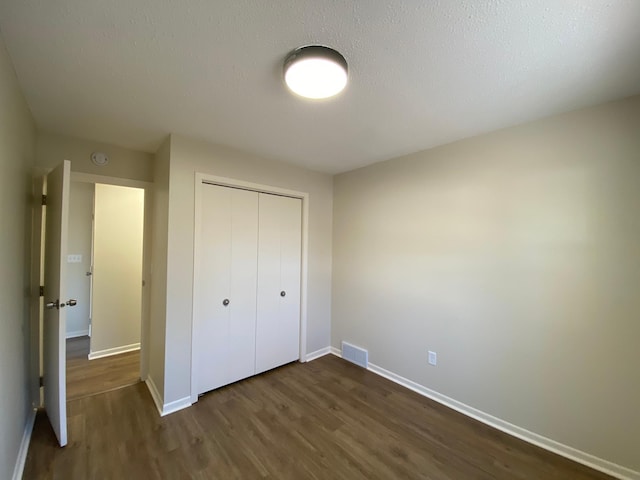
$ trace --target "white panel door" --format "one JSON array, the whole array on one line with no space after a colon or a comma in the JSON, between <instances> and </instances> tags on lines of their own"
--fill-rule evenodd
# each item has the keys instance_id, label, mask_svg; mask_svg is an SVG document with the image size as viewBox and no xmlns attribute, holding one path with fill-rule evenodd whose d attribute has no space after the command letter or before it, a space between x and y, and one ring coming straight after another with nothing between
<instances>
[{"instance_id":1,"label":"white panel door","mask_svg":"<svg viewBox=\"0 0 640 480\"><path fill-rule=\"evenodd\" d=\"M66 385L66 330L65 326L66 314L65 307L75 305L75 300L67 301L65 280L66 268L68 217L70 182L70 162L65 160L61 165L57 167L47 175L47 197L45 235L44 266L45 307L43 322L43 365L45 409L60 446L65 446L67 442Z\"/></svg>"},{"instance_id":2,"label":"white panel door","mask_svg":"<svg viewBox=\"0 0 640 480\"><path fill-rule=\"evenodd\" d=\"M300 199L260 193L259 237L258 244L258 290L256 333L256 374L299 359L300 327L301 224L302 214Z\"/></svg>"},{"instance_id":3,"label":"white panel door","mask_svg":"<svg viewBox=\"0 0 640 480\"><path fill-rule=\"evenodd\" d=\"M202 185L200 229L197 247L199 262L196 283L197 301L194 319L194 347L196 351L196 377L198 393L202 393L253 375L255 371L255 326L257 275L258 193L249 191L212 185Z\"/></svg>"}]
</instances>

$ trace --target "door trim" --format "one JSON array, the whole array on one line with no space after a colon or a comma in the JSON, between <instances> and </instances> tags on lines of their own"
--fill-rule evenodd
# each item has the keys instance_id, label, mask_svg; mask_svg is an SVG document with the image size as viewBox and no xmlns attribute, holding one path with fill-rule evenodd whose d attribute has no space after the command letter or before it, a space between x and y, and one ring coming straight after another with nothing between
<instances>
[{"instance_id":1,"label":"door trim","mask_svg":"<svg viewBox=\"0 0 640 480\"><path fill-rule=\"evenodd\" d=\"M290 197L301 199L302 203L301 262L300 308L299 362L306 362L307 340L308 266L309 193L235 179L196 172L195 175L194 230L193 285L195 285L200 273L199 248L201 229L200 221L202 204L202 189L204 184L216 185ZM191 403L197 402L198 396L195 373L198 367L194 347L194 331L193 327L198 305L197 289L193 288L192 304L191 341Z\"/></svg>"},{"instance_id":2,"label":"door trim","mask_svg":"<svg viewBox=\"0 0 640 480\"><path fill-rule=\"evenodd\" d=\"M42 204L42 197L45 191L46 175L52 169L45 169L41 167L32 167L32 191L33 197L32 201L31 250L31 261L30 278L31 290L30 313L30 392L32 408L44 407L43 389L40 385L39 379L43 376L43 324L44 306L43 297L40 297L40 286L44 285L44 246L45 214Z\"/></svg>"}]
</instances>

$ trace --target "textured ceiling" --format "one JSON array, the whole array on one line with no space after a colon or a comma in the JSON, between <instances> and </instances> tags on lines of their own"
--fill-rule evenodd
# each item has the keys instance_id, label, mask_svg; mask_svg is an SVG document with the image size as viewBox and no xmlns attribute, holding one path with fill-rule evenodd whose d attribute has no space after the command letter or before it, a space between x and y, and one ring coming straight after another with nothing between
<instances>
[{"instance_id":1,"label":"textured ceiling","mask_svg":"<svg viewBox=\"0 0 640 480\"><path fill-rule=\"evenodd\" d=\"M184 134L329 173L342 171L567 110L640 93L640 0L474 0L462 1L290 0L268 1L234 0L0 0L0 30L39 128L153 152L167 133ZM350 64L350 84L339 97L322 101L306 101L291 95L283 84L281 67L285 55L296 47L317 42L338 49Z\"/></svg>"}]
</instances>

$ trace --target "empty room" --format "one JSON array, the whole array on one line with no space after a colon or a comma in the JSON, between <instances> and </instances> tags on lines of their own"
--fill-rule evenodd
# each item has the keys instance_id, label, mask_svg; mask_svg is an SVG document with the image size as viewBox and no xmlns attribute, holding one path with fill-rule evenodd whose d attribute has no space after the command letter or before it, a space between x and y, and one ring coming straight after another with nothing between
<instances>
[{"instance_id":1,"label":"empty room","mask_svg":"<svg viewBox=\"0 0 640 480\"><path fill-rule=\"evenodd\" d=\"M397 479L505 479L640 480L640 53L640 2L633 0L401 1L154 1L2 0L0 4L0 305L0 479Z\"/></svg>"}]
</instances>

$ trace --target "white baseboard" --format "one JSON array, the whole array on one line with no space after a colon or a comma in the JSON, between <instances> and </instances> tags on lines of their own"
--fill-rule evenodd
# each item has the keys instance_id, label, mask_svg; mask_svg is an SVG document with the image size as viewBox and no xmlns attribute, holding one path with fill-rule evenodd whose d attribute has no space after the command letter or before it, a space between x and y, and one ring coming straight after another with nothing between
<instances>
[{"instance_id":1,"label":"white baseboard","mask_svg":"<svg viewBox=\"0 0 640 480\"><path fill-rule=\"evenodd\" d=\"M326 355L332 353L331 350L332 347L326 347L310 353L306 355L305 360L306 362L311 361Z\"/></svg>"},{"instance_id":2,"label":"white baseboard","mask_svg":"<svg viewBox=\"0 0 640 480\"><path fill-rule=\"evenodd\" d=\"M161 416L167 415L189 407L192 405L191 398L190 396L187 396L172 402L167 403L163 405Z\"/></svg>"},{"instance_id":3,"label":"white baseboard","mask_svg":"<svg viewBox=\"0 0 640 480\"><path fill-rule=\"evenodd\" d=\"M86 330L82 330L67 332L66 335L66 339L68 339L80 337L85 336L89 336L89 329L84 329Z\"/></svg>"},{"instance_id":4,"label":"white baseboard","mask_svg":"<svg viewBox=\"0 0 640 480\"><path fill-rule=\"evenodd\" d=\"M369 362L368 370L465 415L522 440L567 458L581 464L623 480L640 480L640 473L630 469L563 444L510 423L453 399L376 365ZM341 358L341 350L331 346L331 353Z\"/></svg>"},{"instance_id":5,"label":"white baseboard","mask_svg":"<svg viewBox=\"0 0 640 480\"><path fill-rule=\"evenodd\" d=\"M147 376L145 382L156 406L158 412L161 417L178 411L191 406L192 404L190 396L165 404L151 376Z\"/></svg>"},{"instance_id":6,"label":"white baseboard","mask_svg":"<svg viewBox=\"0 0 640 480\"><path fill-rule=\"evenodd\" d=\"M32 409L27 419L16 462L13 475L13 480L21 480L22 478L28 451L37 411L36 409Z\"/></svg>"},{"instance_id":7,"label":"white baseboard","mask_svg":"<svg viewBox=\"0 0 640 480\"><path fill-rule=\"evenodd\" d=\"M162 416L162 411L163 401L161 396L157 389L157 388L151 376L147 376L145 382L160 416Z\"/></svg>"},{"instance_id":8,"label":"white baseboard","mask_svg":"<svg viewBox=\"0 0 640 480\"><path fill-rule=\"evenodd\" d=\"M140 343L136 343L134 344L126 345L112 348L93 352L89 352L88 359L91 360L106 357L119 354L137 350L141 349L140 348Z\"/></svg>"}]
</instances>

